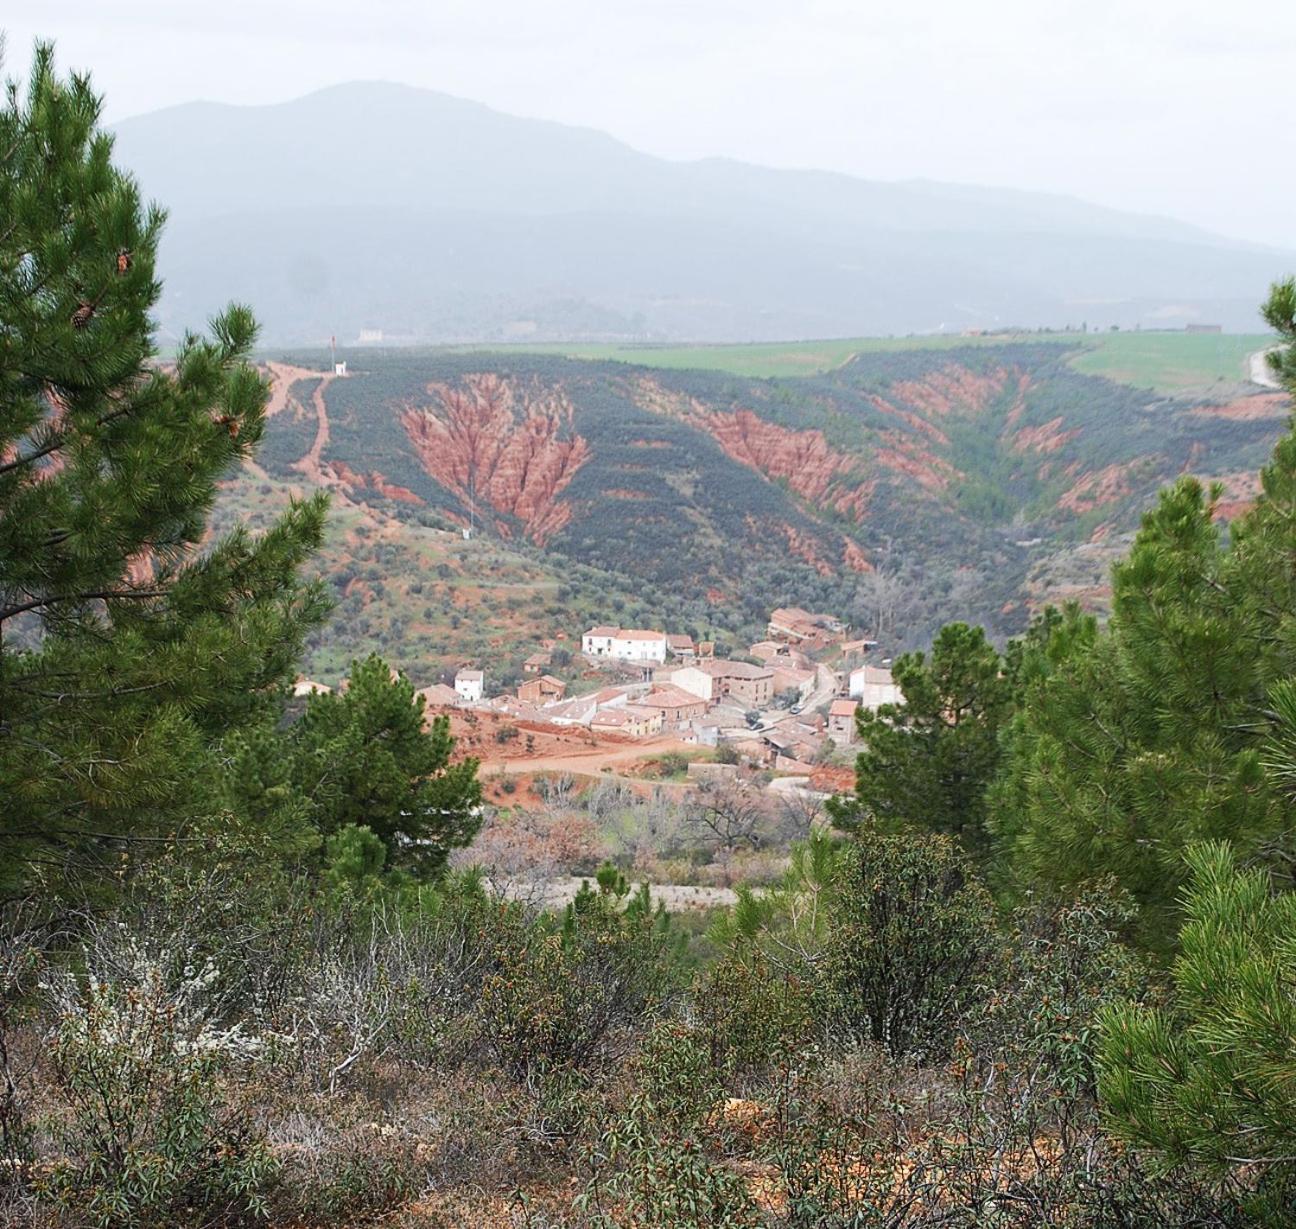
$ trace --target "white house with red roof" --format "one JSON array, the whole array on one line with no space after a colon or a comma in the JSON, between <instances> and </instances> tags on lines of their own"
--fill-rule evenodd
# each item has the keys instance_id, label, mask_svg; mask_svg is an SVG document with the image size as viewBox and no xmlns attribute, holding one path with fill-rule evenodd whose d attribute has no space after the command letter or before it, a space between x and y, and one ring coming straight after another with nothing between
<instances>
[{"instance_id":1,"label":"white house with red roof","mask_svg":"<svg viewBox=\"0 0 1296 1229\"><path fill-rule=\"evenodd\" d=\"M640 629L627 629L610 626L596 626L585 632L582 638L582 653L592 657L605 657L624 661L664 663L667 655L668 642L666 634L660 631Z\"/></svg>"}]
</instances>

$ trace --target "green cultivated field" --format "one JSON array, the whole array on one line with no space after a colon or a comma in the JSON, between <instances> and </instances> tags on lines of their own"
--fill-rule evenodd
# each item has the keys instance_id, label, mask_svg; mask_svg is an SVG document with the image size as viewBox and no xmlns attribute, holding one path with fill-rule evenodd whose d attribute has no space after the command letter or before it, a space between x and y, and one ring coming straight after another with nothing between
<instances>
[{"instance_id":1,"label":"green cultivated field","mask_svg":"<svg viewBox=\"0 0 1296 1229\"><path fill-rule=\"evenodd\" d=\"M1247 380L1247 356L1272 342L1265 334L1195 334L1147 331L1083 335L1026 333L980 337L940 336L901 338L851 338L796 342L722 345L551 344L464 348L497 352L554 354L574 358L623 362L657 368L706 370L753 378L809 376L838 366L857 354L921 350L941 350L1010 342L1081 347L1071 362L1078 372L1171 394L1207 391L1217 385L1239 385Z\"/></svg>"},{"instance_id":2,"label":"green cultivated field","mask_svg":"<svg viewBox=\"0 0 1296 1229\"><path fill-rule=\"evenodd\" d=\"M1234 385L1248 379L1247 361L1249 355L1274 343L1272 336L1263 334L1200 334L1130 332L1101 335L1071 362L1080 373L1105 377L1121 383L1175 393L1208 389L1217 384Z\"/></svg>"}]
</instances>

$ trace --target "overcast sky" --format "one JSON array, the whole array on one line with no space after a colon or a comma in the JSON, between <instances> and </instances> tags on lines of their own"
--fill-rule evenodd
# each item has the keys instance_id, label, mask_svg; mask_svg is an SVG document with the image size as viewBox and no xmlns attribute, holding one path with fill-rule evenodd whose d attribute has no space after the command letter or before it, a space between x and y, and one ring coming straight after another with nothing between
<instances>
[{"instance_id":1,"label":"overcast sky","mask_svg":"<svg viewBox=\"0 0 1296 1229\"><path fill-rule=\"evenodd\" d=\"M1062 192L1121 208L1171 215L1234 236L1296 248L1296 162L1289 149L1296 118L1296 2L1287 0L779 0L218 0L7 0L0 18L8 42L7 75L22 74L36 36L56 39L64 66L91 69L111 120L196 98L242 103L274 102L350 79L386 79L437 89L517 114L600 128L645 151L674 158L723 155L780 166L829 168L887 181L915 177Z\"/></svg>"}]
</instances>

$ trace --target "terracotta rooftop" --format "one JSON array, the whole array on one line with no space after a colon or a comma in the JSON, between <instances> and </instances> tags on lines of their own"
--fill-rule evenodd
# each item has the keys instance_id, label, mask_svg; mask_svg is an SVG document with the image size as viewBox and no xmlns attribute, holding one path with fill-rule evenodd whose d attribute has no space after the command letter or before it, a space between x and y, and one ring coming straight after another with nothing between
<instances>
[{"instance_id":1,"label":"terracotta rooftop","mask_svg":"<svg viewBox=\"0 0 1296 1229\"><path fill-rule=\"evenodd\" d=\"M418 689L415 694L420 696L424 699L425 705L439 707L457 704L460 698L453 688L439 683L424 688Z\"/></svg>"},{"instance_id":2,"label":"terracotta rooftop","mask_svg":"<svg viewBox=\"0 0 1296 1229\"><path fill-rule=\"evenodd\" d=\"M698 663L697 668L715 677L724 677L754 679L772 677L771 667L723 659L713 659Z\"/></svg>"},{"instance_id":3,"label":"terracotta rooftop","mask_svg":"<svg viewBox=\"0 0 1296 1229\"><path fill-rule=\"evenodd\" d=\"M646 696L635 702L640 705L660 709L688 707L706 703L699 697L673 685L666 685L655 689Z\"/></svg>"}]
</instances>

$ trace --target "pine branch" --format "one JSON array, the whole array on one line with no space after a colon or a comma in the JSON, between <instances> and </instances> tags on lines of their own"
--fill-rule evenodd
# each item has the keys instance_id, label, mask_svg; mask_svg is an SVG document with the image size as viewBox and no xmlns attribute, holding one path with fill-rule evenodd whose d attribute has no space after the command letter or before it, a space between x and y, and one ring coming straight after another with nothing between
<instances>
[{"instance_id":1,"label":"pine branch","mask_svg":"<svg viewBox=\"0 0 1296 1229\"><path fill-rule=\"evenodd\" d=\"M0 608L0 623L21 614L64 602L101 600L105 601L128 600L143 600L165 597L168 593L164 590L149 590L145 591L100 591L58 595L36 599L18 605Z\"/></svg>"}]
</instances>

